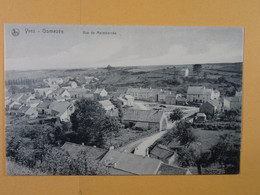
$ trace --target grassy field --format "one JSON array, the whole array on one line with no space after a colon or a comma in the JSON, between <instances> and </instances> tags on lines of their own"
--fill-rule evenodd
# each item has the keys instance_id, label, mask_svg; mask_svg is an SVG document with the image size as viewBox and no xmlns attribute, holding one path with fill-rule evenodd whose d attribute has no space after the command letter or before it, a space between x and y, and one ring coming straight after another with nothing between
<instances>
[{"instance_id":1,"label":"grassy field","mask_svg":"<svg viewBox=\"0 0 260 195\"><path fill-rule=\"evenodd\" d=\"M230 134L234 136L237 139L241 138L240 137L240 133L236 133L235 131L229 130L213 131L215 130L203 130L198 128L193 130L195 135L199 138L198 139L201 143L202 148L203 150L207 150L209 149L218 142L220 135L226 134Z\"/></svg>"},{"instance_id":2,"label":"grassy field","mask_svg":"<svg viewBox=\"0 0 260 195\"><path fill-rule=\"evenodd\" d=\"M202 65L202 75L207 72L207 79L196 79L192 78L193 72L192 73L193 65L172 66L153 66L119 67L111 68L113 69L101 68L75 69L65 70L48 70L26 71L7 71L5 74L5 80L20 79L42 79L50 77L75 77L93 76L99 78L99 82L96 83L96 87L100 87L100 86L109 88L114 87L146 87L159 88L181 92L181 93L186 91L189 85L204 85L207 87L222 88L224 91L224 86L228 85L229 86L235 85L241 88L242 82L242 63L225 63L221 64L206 64ZM191 77L185 78L175 75L175 71L183 68L188 68ZM218 77L223 77L230 83L218 83Z\"/></svg>"}]
</instances>

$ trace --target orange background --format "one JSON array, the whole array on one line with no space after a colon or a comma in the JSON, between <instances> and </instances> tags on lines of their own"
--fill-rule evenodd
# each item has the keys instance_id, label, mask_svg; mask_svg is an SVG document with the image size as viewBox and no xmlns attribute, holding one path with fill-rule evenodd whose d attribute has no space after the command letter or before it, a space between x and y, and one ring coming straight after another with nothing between
<instances>
[{"instance_id":1,"label":"orange background","mask_svg":"<svg viewBox=\"0 0 260 195\"><path fill-rule=\"evenodd\" d=\"M260 180L260 132L259 127L260 105L259 96L260 92L259 77L260 69L259 64L260 40L260 0L254 0L131 0L43 0L39 1L33 0L0 0L0 97L0 134L0 194L6 195L23 194L56 194L69 195L82 194L193 194L260 194L259 184ZM239 26L244 27L245 36L244 45L243 86L242 135L241 164L241 175L224 176L113 176L6 176L5 172L4 107L4 76L3 23L34 23L57 24L84 24L117 25L156 25L179 26Z\"/></svg>"}]
</instances>

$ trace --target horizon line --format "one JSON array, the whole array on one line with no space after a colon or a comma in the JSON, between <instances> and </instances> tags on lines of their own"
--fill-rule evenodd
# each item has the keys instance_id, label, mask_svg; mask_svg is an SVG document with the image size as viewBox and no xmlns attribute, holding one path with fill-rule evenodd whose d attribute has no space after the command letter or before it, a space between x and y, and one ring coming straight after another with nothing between
<instances>
[{"instance_id":1,"label":"horizon line","mask_svg":"<svg viewBox=\"0 0 260 195\"><path fill-rule=\"evenodd\" d=\"M159 65L132 65L118 66L114 66L110 64L106 65L107 66L95 66L85 67L65 68L58 68L34 69L24 69L26 70L18 69L12 69L6 70L6 67L4 71L6 72L9 71L39 71L56 70L66 70L83 69L90 69L105 68L109 65L113 68L117 68L134 67L143 67L148 66L146 67L159 66L183 66L199 64L203 65L210 64L230 64L239 63L243 63L243 61L237 61L233 62L215 62L203 63L199 63L181 64L177 64Z\"/></svg>"}]
</instances>

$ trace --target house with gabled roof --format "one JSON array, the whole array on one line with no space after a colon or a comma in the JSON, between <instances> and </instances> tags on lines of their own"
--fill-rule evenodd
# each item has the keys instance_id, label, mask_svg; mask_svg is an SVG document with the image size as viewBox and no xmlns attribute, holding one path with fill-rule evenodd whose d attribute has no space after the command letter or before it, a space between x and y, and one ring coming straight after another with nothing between
<instances>
[{"instance_id":1,"label":"house with gabled roof","mask_svg":"<svg viewBox=\"0 0 260 195\"><path fill-rule=\"evenodd\" d=\"M14 101L19 101L24 94L20 93L12 95L11 99Z\"/></svg>"},{"instance_id":2,"label":"house with gabled roof","mask_svg":"<svg viewBox=\"0 0 260 195\"><path fill-rule=\"evenodd\" d=\"M164 112L163 111L155 110L140 110L132 109L128 109L123 111L123 121L126 125L130 126L134 126L137 122L140 126L142 123L142 126L147 126L148 129L155 128L156 128L160 131L165 130L167 127L168 120Z\"/></svg>"},{"instance_id":3,"label":"house with gabled roof","mask_svg":"<svg viewBox=\"0 0 260 195\"><path fill-rule=\"evenodd\" d=\"M86 76L84 77L85 83L86 85L87 83L87 85L91 83L91 81L95 78L92 76Z\"/></svg>"},{"instance_id":4,"label":"house with gabled roof","mask_svg":"<svg viewBox=\"0 0 260 195\"><path fill-rule=\"evenodd\" d=\"M16 116L24 116L27 111L30 107L28 106L22 105L24 106L18 107L20 108L15 110L17 111L13 111L16 113Z\"/></svg>"},{"instance_id":5,"label":"house with gabled roof","mask_svg":"<svg viewBox=\"0 0 260 195\"><path fill-rule=\"evenodd\" d=\"M156 102L158 101L158 95L161 91L160 89L144 88L128 88L126 92L127 95L131 95L132 96L136 99L138 100L142 100Z\"/></svg>"},{"instance_id":6,"label":"house with gabled roof","mask_svg":"<svg viewBox=\"0 0 260 195\"><path fill-rule=\"evenodd\" d=\"M71 88L67 89L71 96L71 98L77 98L75 99L80 98L86 98L89 91L90 90L83 88L79 88L79 87L77 88Z\"/></svg>"},{"instance_id":7,"label":"house with gabled roof","mask_svg":"<svg viewBox=\"0 0 260 195\"><path fill-rule=\"evenodd\" d=\"M220 92L217 90L209 89L204 86L189 86L187 92L187 101L190 102L201 102L201 103L205 102L209 100L219 99L220 95Z\"/></svg>"},{"instance_id":8,"label":"house with gabled roof","mask_svg":"<svg viewBox=\"0 0 260 195\"><path fill-rule=\"evenodd\" d=\"M241 96L235 96L233 97L224 97L223 101L224 105L224 110L240 110L242 105L242 100Z\"/></svg>"},{"instance_id":9,"label":"house with gabled roof","mask_svg":"<svg viewBox=\"0 0 260 195\"><path fill-rule=\"evenodd\" d=\"M99 102L106 111L113 109L115 109L115 107L113 103L109 100L101 100L103 101L99 101Z\"/></svg>"},{"instance_id":10,"label":"house with gabled roof","mask_svg":"<svg viewBox=\"0 0 260 195\"><path fill-rule=\"evenodd\" d=\"M202 122L206 121L207 117L205 113L197 113L195 117L194 118L195 121L198 122Z\"/></svg>"},{"instance_id":11,"label":"house with gabled roof","mask_svg":"<svg viewBox=\"0 0 260 195\"><path fill-rule=\"evenodd\" d=\"M220 102L221 101L215 100L208 100L208 101L203 103L200 107L200 113L203 113L213 115L216 113L221 111L222 105Z\"/></svg>"},{"instance_id":12,"label":"house with gabled roof","mask_svg":"<svg viewBox=\"0 0 260 195\"><path fill-rule=\"evenodd\" d=\"M30 107L37 107L42 101L39 99L31 99L29 102Z\"/></svg>"},{"instance_id":13,"label":"house with gabled roof","mask_svg":"<svg viewBox=\"0 0 260 195\"><path fill-rule=\"evenodd\" d=\"M176 104L176 98L177 96L175 92L165 90L161 90L159 94L158 95L158 102L164 103L167 104Z\"/></svg>"},{"instance_id":14,"label":"house with gabled roof","mask_svg":"<svg viewBox=\"0 0 260 195\"><path fill-rule=\"evenodd\" d=\"M175 166L168 165L164 163L162 163L157 173L157 175L192 175L191 171L188 169Z\"/></svg>"},{"instance_id":15,"label":"house with gabled roof","mask_svg":"<svg viewBox=\"0 0 260 195\"><path fill-rule=\"evenodd\" d=\"M34 119L38 117L38 112L36 108L35 107L31 107L25 112L25 116L30 119Z\"/></svg>"},{"instance_id":16,"label":"house with gabled roof","mask_svg":"<svg viewBox=\"0 0 260 195\"><path fill-rule=\"evenodd\" d=\"M101 100L103 101L99 101L99 102L105 110L106 112L105 114L108 116L113 116L117 117L119 113L118 109L117 109L113 103L109 100Z\"/></svg>"},{"instance_id":17,"label":"house with gabled roof","mask_svg":"<svg viewBox=\"0 0 260 195\"><path fill-rule=\"evenodd\" d=\"M75 108L74 108L73 104L70 103L66 101L58 102L60 101L56 101L52 102L49 106L50 110L51 108L51 113L54 117L55 116L61 120L59 121L70 121L70 115L74 112Z\"/></svg>"},{"instance_id":18,"label":"house with gabled roof","mask_svg":"<svg viewBox=\"0 0 260 195\"><path fill-rule=\"evenodd\" d=\"M48 95L48 98L54 99L62 101L65 99L66 100L71 98L71 96L67 89L59 88L57 88L57 89L53 91L53 92Z\"/></svg>"},{"instance_id":19,"label":"house with gabled roof","mask_svg":"<svg viewBox=\"0 0 260 195\"><path fill-rule=\"evenodd\" d=\"M166 104L175 105L176 103L176 102L178 95L174 94L170 94L165 97L165 102Z\"/></svg>"},{"instance_id":20,"label":"house with gabled roof","mask_svg":"<svg viewBox=\"0 0 260 195\"><path fill-rule=\"evenodd\" d=\"M162 162L160 160L133 154L131 153L122 152L115 150L111 150L106 153L106 154L101 161L101 162L104 166L108 167L109 173L112 175L153 175L157 174Z\"/></svg>"},{"instance_id":21,"label":"house with gabled roof","mask_svg":"<svg viewBox=\"0 0 260 195\"><path fill-rule=\"evenodd\" d=\"M38 105L37 106L36 108L39 114L51 114L50 104L53 102L49 100L45 100Z\"/></svg>"},{"instance_id":22,"label":"house with gabled roof","mask_svg":"<svg viewBox=\"0 0 260 195\"><path fill-rule=\"evenodd\" d=\"M103 88L97 88L94 92L94 97L97 98L102 98L107 96L108 95L107 91Z\"/></svg>"},{"instance_id":23,"label":"house with gabled roof","mask_svg":"<svg viewBox=\"0 0 260 195\"><path fill-rule=\"evenodd\" d=\"M27 93L23 95L19 100L20 103L24 104L28 104L32 98L33 99L34 99L34 95L31 94L31 93Z\"/></svg>"},{"instance_id":24,"label":"house with gabled roof","mask_svg":"<svg viewBox=\"0 0 260 195\"><path fill-rule=\"evenodd\" d=\"M165 146L161 144L157 144L150 152L149 156L152 158L155 158L160 160L167 164L172 165L175 160L176 156L174 151L166 146Z\"/></svg>"},{"instance_id":25,"label":"house with gabled roof","mask_svg":"<svg viewBox=\"0 0 260 195\"><path fill-rule=\"evenodd\" d=\"M56 89L50 88L35 88L34 90L36 99L37 98L41 98L46 97L54 91Z\"/></svg>"},{"instance_id":26,"label":"house with gabled roof","mask_svg":"<svg viewBox=\"0 0 260 195\"><path fill-rule=\"evenodd\" d=\"M14 101L10 102L10 104L8 106L9 109L12 110L19 110L22 106L22 104L21 103L16 101Z\"/></svg>"},{"instance_id":27,"label":"house with gabled roof","mask_svg":"<svg viewBox=\"0 0 260 195\"><path fill-rule=\"evenodd\" d=\"M63 83L63 79L61 78L46 78L48 79L44 79L43 82L47 84L48 86L53 87L59 87L59 85Z\"/></svg>"},{"instance_id":28,"label":"house with gabled roof","mask_svg":"<svg viewBox=\"0 0 260 195\"><path fill-rule=\"evenodd\" d=\"M68 152L68 153L73 159L77 159L79 154L83 152L85 152L88 158L90 158L96 161L100 161L105 155L108 151L108 150L91 146L87 146L82 144L77 144L69 142L65 142L63 146L61 147L64 151Z\"/></svg>"},{"instance_id":29,"label":"house with gabled roof","mask_svg":"<svg viewBox=\"0 0 260 195\"><path fill-rule=\"evenodd\" d=\"M116 99L119 101L120 101L122 106L129 106L129 107L133 106L134 102L134 97L130 95L124 95L120 96Z\"/></svg>"},{"instance_id":30,"label":"house with gabled roof","mask_svg":"<svg viewBox=\"0 0 260 195\"><path fill-rule=\"evenodd\" d=\"M74 81L69 81L65 83L62 83L60 86L60 87L66 89L77 88L78 86L78 84Z\"/></svg>"}]
</instances>

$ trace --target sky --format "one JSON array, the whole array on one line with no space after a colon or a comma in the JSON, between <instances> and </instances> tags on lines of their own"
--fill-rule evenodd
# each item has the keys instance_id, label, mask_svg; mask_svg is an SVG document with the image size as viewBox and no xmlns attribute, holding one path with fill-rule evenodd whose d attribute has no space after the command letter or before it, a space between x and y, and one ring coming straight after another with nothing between
<instances>
[{"instance_id":1,"label":"sky","mask_svg":"<svg viewBox=\"0 0 260 195\"><path fill-rule=\"evenodd\" d=\"M5 67L6 70L19 70L62 69L85 68L94 67L121 66L178 65L185 64L208 63L243 62L243 28L237 27L181 27L159 26L106 26L84 25L53 25L31 24L6 24L4 37ZM11 33L13 29L19 29L19 35L15 36ZM64 33L50 33L49 30L55 30ZM102 34L96 32L107 32Z\"/></svg>"}]
</instances>

